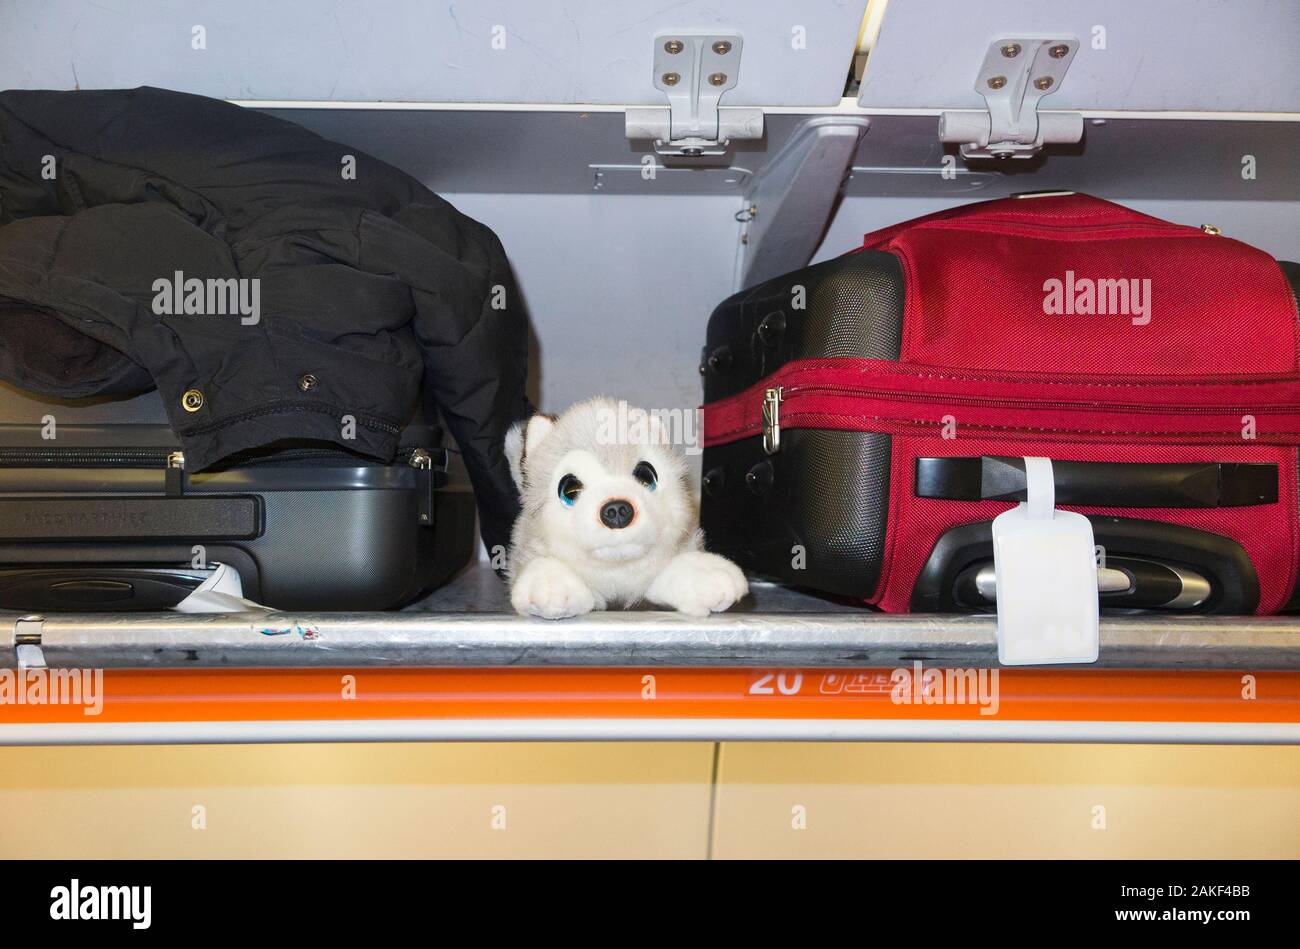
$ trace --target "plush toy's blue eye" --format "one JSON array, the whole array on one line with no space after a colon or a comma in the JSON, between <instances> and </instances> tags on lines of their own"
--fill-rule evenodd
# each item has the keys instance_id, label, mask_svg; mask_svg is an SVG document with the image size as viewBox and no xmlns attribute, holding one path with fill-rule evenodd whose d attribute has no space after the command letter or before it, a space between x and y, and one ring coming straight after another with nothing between
<instances>
[{"instance_id":1,"label":"plush toy's blue eye","mask_svg":"<svg viewBox=\"0 0 1300 949\"><path fill-rule=\"evenodd\" d=\"M571 474L567 474L559 481L558 493L560 500L567 506L573 506L583 490L583 484L578 478Z\"/></svg>"},{"instance_id":2,"label":"plush toy's blue eye","mask_svg":"<svg viewBox=\"0 0 1300 949\"><path fill-rule=\"evenodd\" d=\"M632 473L634 478L640 482L646 488L653 491L657 486L657 473L654 467L647 462L640 462L634 469Z\"/></svg>"}]
</instances>

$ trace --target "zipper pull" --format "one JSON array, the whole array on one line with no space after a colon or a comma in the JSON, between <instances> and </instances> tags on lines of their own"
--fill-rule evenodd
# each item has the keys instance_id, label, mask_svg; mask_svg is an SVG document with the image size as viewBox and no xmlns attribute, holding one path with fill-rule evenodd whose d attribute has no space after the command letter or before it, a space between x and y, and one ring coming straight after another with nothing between
<instances>
[{"instance_id":1,"label":"zipper pull","mask_svg":"<svg viewBox=\"0 0 1300 949\"><path fill-rule=\"evenodd\" d=\"M433 460L431 454L423 448L416 448L411 451L408 462L416 470L417 484L418 522L424 526L432 526L434 518L434 493Z\"/></svg>"},{"instance_id":2,"label":"zipper pull","mask_svg":"<svg viewBox=\"0 0 1300 949\"><path fill-rule=\"evenodd\" d=\"M185 463L184 452L176 451L168 454L166 460L164 493L168 497L180 497L183 492L183 484L182 480Z\"/></svg>"},{"instance_id":3,"label":"zipper pull","mask_svg":"<svg viewBox=\"0 0 1300 949\"><path fill-rule=\"evenodd\" d=\"M780 448L780 406L783 399L784 387L778 386L765 389L762 408L763 436L763 448L766 454L772 455L778 452Z\"/></svg>"}]
</instances>

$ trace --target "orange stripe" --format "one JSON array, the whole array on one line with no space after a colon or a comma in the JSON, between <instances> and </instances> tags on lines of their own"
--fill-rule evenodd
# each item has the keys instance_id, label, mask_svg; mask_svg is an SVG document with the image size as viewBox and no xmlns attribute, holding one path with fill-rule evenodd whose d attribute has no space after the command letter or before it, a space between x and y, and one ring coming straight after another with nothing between
<instances>
[{"instance_id":1,"label":"orange stripe","mask_svg":"<svg viewBox=\"0 0 1300 949\"><path fill-rule=\"evenodd\" d=\"M1242 672L1187 672L998 670L998 714L981 716L978 704L898 704L890 699L890 670L786 670L778 674L752 670L434 669L363 669L355 670L106 670L102 714L88 717L81 706L0 704L0 724L39 723L531 718L674 718L1248 722L1300 723L1300 672L1258 672L1257 699L1243 699ZM343 676L355 676L355 699L344 699ZM646 676L653 676L654 698L643 698Z\"/></svg>"}]
</instances>

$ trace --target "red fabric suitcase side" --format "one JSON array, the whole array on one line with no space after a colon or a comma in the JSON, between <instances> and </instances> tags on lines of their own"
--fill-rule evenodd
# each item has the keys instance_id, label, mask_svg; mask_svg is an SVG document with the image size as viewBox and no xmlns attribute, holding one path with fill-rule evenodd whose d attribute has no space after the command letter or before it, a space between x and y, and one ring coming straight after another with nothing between
<instances>
[{"instance_id":1,"label":"red fabric suitcase side","mask_svg":"<svg viewBox=\"0 0 1300 949\"><path fill-rule=\"evenodd\" d=\"M891 611L908 610L917 578L940 536L951 527L990 519L1012 505L1004 501L968 502L916 497L913 482L917 457L1044 454L1058 460L1122 462L1252 462L1278 465L1277 501L1248 507L1143 509L1071 507L1086 514L1110 514L1179 524L1231 538L1245 549L1259 577L1258 613L1283 609L1295 588L1299 525L1296 458L1300 435L1300 382L1295 298L1278 264L1260 250L1201 230L1167 223L1088 196L1075 195L1025 200L1010 199L959 208L867 235L864 246L898 255L906 280L903 344L898 362L867 360L790 363L748 392L705 408L706 446L761 432L763 393L782 387L781 426L887 432L892 436L888 529L881 578L871 602Z\"/></svg>"}]
</instances>

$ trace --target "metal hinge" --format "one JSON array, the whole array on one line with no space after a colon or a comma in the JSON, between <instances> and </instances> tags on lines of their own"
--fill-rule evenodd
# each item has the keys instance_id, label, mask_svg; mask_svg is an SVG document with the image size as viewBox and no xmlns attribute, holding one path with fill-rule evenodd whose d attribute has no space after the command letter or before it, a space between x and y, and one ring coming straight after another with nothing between
<instances>
[{"instance_id":1,"label":"metal hinge","mask_svg":"<svg viewBox=\"0 0 1300 949\"><path fill-rule=\"evenodd\" d=\"M780 448L780 408L784 394L784 387L769 387L765 391L762 408L763 436L763 448L766 454L772 455L778 452Z\"/></svg>"},{"instance_id":2,"label":"metal hinge","mask_svg":"<svg viewBox=\"0 0 1300 949\"><path fill-rule=\"evenodd\" d=\"M731 139L760 139L763 134L764 119L762 110L757 108L723 108L718 105L722 95L735 87L738 81L743 40L737 33L662 32L654 38L653 83L668 99L668 107L637 107L626 110L625 129L627 139L653 139L655 152L662 156L691 158L724 155Z\"/></svg>"},{"instance_id":3,"label":"metal hinge","mask_svg":"<svg viewBox=\"0 0 1300 949\"><path fill-rule=\"evenodd\" d=\"M1083 136L1083 117L1079 112L1038 112L1039 101L1059 89L1079 45L1077 38L1056 36L1051 38L1007 37L994 41L989 47L974 86L987 103L986 112L943 112L940 117L939 135L942 142L960 144L963 158L1030 158L1041 152L1045 144L1077 143Z\"/></svg>"}]
</instances>

